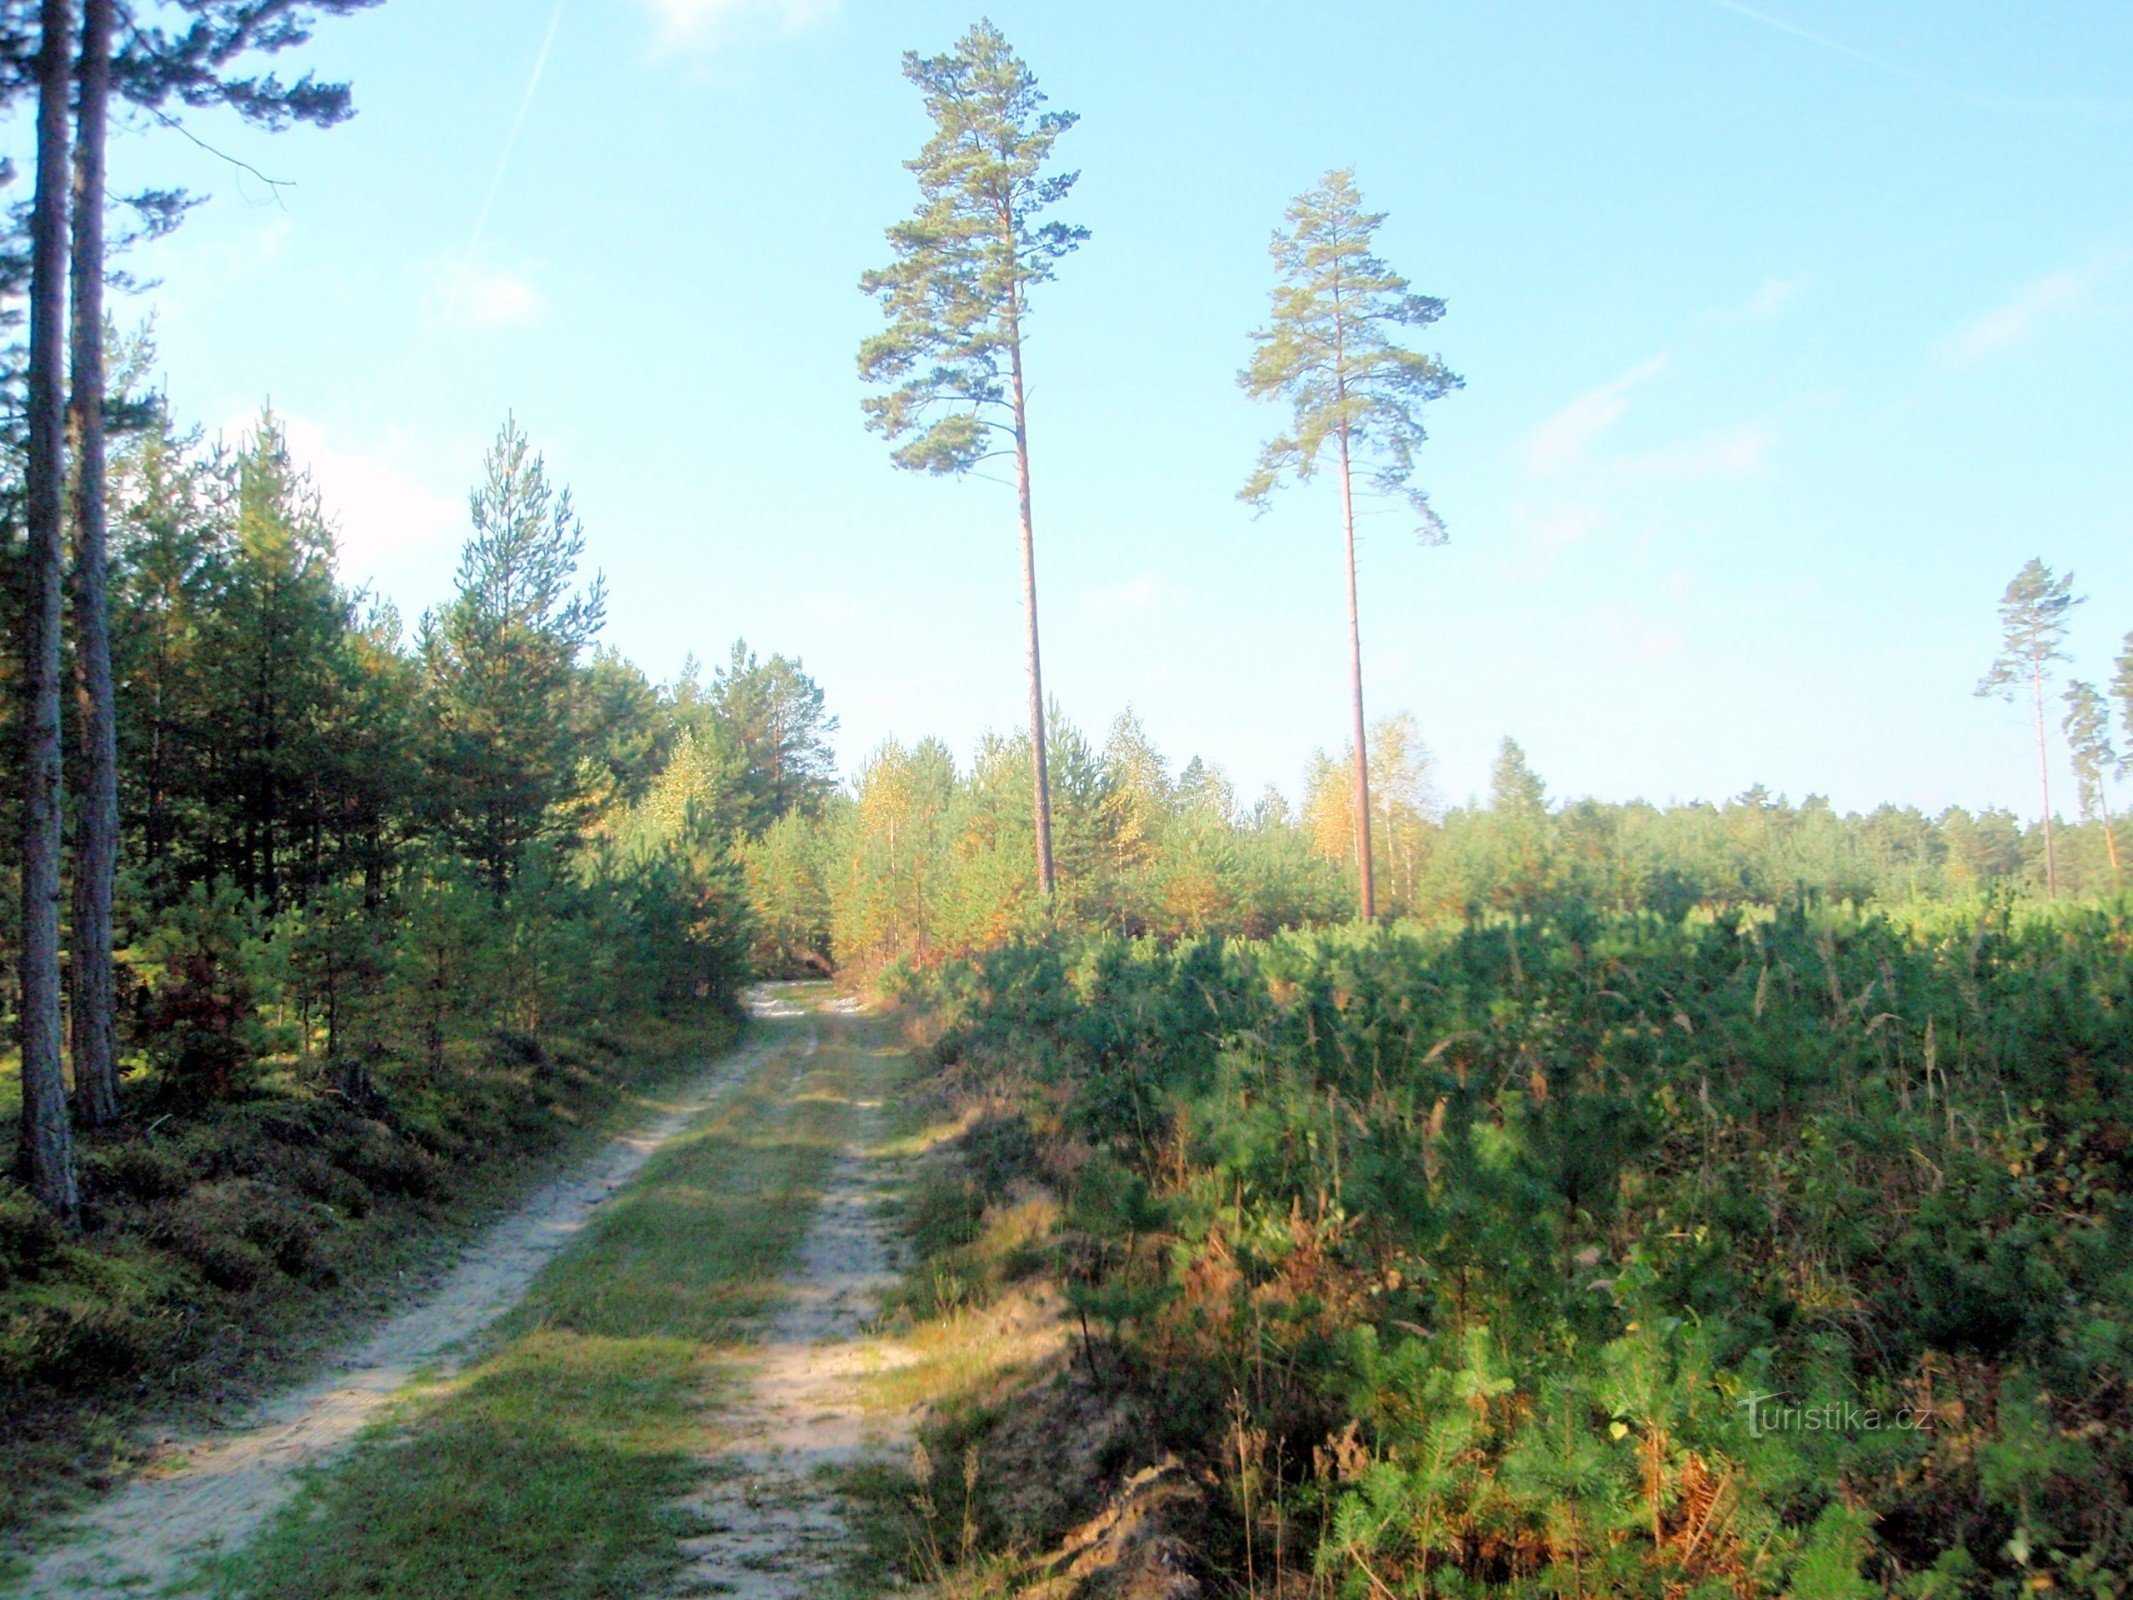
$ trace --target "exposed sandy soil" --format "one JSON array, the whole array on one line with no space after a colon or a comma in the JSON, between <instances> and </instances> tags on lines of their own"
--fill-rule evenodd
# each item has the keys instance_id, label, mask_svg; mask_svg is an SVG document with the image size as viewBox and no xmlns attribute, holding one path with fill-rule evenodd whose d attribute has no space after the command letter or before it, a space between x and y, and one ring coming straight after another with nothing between
<instances>
[{"instance_id":1,"label":"exposed sandy soil","mask_svg":"<svg viewBox=\"0 0 2133 1600\"><path fill-rule=\"evenodd\" d=\"M705 1484L686 1505L713 1529L684 1546L693 1559L680 1593L728 1595L736 1600L801 1600L833 1593L849 1561L851 1538L835 1486L821 1475L901 1444L903 1420L866 1411L861 1402L862 1379L903 1358L894 1346L863 1335L897 1269L892 1237L873 1205L884 1175L866 1151L880 1118L879 1102L861 1102L862 1125L831 1171L822 1200L764 1337L741 1360L735 1385L714 1419L715 1444Z\"/></svg>"},{"instance_id":2,"label":"exposed sandy soil","mask_svg":"<svg viewBox=\"0 0 2133 1600\"><path fill-rule=\"evenodd\" d=\"M422 1370L452 1370L461 1347L519 1301L543 1266L584 1227L600 1204L642 1170L655 1153L683 1132L782 1041L774 1037L745 1044L675 1093L659 1116L551 1183L475 1242L445 1277L310 1383L264 1405L232 1430L177 1443L143 1476L71 1524L61 1544L38 1560L20 1593L24 1600L94 1600L156 1591L179 1577L197 1556L243 1542L291 1497L298 1470L318 1464L348 1444ZM750 996L758 1015L795 1015L786 1003L761 994Z\"/></svg>"}]
</instances>

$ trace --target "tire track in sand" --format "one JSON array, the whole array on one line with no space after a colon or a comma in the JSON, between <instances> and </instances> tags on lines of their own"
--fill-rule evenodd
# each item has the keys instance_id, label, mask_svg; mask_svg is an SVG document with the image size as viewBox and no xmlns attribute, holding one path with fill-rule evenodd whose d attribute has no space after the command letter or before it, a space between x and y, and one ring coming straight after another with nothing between
<instances>
[{"instance_id":1,"label":"tire track in sand","mask_svg":"<svg viewBox=\"0 0 2133 1600\"><path fill-rule=\"evenodd\" d=\"M813 1600L837 1592L851 1555L851 1532L838 1491L824 1471L852 1466L900 1440L899 1420L870 1416L861 1403L861 1380L899 1360L894 1348L864 1335L897 1271L891 1231L874 1204L885 1176L870 1152L882 1119L879 1099L858 1100L859 1125L830 1171L816 1212L762 1339L739 1361L737 1393L714 1417L719 1442L707 1459L706 1483L683 1504L711 1530L684 1543L690 1562L677 1593L743 1600ZM865 1049L865 1044L833 1036L829 1047ZM832 1008L849 1016L856 1008L838 1001Z\"/></svg>"}]
</instances>

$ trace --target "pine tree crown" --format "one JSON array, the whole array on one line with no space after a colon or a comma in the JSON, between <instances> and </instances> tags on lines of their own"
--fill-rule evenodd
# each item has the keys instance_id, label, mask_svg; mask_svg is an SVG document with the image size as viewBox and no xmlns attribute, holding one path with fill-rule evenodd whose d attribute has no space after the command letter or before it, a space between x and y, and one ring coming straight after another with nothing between
<instances>
[{"instance_id":1,"label":"pine tree crown","mask_svg":"<svg viewBox=\"0 0 2133 1600\"><path fill-rule=\"evenodd\" d=\"M1377 491L1403 499L1417 519L1418 536L1439 543L1445 532L1424 491L1413 484L1417 449L1426 439L1420 408L1465 385L1438 357L1406 347L1403 331L1432 325L1444 315L1445 301L1413 292L1410 283L1375 253L1375 237L1387 214L1365 211L1352 169L1336 169L1291 203L1270 247L1277 273L1269 323L1255 332L1253 360L1239 375L1240 386L1255 399L1285 399L1292 410L1289 430L1268 442L1239 497L1261 512L1284 481L1309 481L1329 442L1373 463L1372 481Z\"/></svg>"}]
</instances>

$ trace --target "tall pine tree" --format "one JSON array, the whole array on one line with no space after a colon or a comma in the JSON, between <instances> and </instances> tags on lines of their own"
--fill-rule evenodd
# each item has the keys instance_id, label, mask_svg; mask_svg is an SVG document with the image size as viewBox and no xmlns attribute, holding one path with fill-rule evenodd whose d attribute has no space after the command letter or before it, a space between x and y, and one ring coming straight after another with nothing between
<instances>
[{"instance_id":1,"label":"tall pine tree","mask_svg":"<svg viewBox=\"0 0 2133 1600\"><path fill-rule=\"evenodd\" d=\"M315 488L290 458L281 425L269 412L242 444L234 462L235 491L228 563L206 638L214 719L227 741L216 759L223 837L216 843L220 866L247 895L276 912L291 900L292 872L306 889L315 877L320 794L341 761L342 656L351 621L347 599L335 581L333 537Z\"/></svg>"},{"instance_id":2,"label":"tall pine tree","mask_svg":"<svg viewBox=\"0 0 2133 1600\"><path fill-rule=\"evenodd\" d=\"M1269 324L1254 334L1255 352L1239 383L1255 399L1285 399L1293 409L1290 430L1267 443L1241 497L1261 510L1284 479L1310 480L1329 444L1333 449L1340 493L1345 546L1352 718L1355 845L1362 918L1377 916L1357 588L1355 472L1359 464L1374 463L1374 486L1408 502L1427 541L1442 540L1442 524L1412 481L1417 447L1426 439L1419 408L1463 384L1437 357L1408 349L1399 341L1404 330L1432 325L1443 316L1443 301L1412 293L1408 282L1372 253L1385 214L1365 212L1352 170L1335 170L1291 204L1271 246L1277 274Z\"/></svg>"},{"instance_id":3,"label":"tall pine tree","mask_svg":"<svg viewBox=\"0 0 2133 1600\"><path fill-rule=\"evenodd\" d=\"M858 357L862 377L890 390L863 402L869 427L897 445L891 459L902 469L961 475L987 459L1012 454L1016 475L1024 588L1037 872L1040 892L1048 898L1056 887L1037 600L1024 346L1031 288L1054 278L1058 263L1087 239L1086 228L1038 218L1071 191L1079 173L1046 173L1054 144L1077 120L1072 112L1047 111L1035 77L993 23L981 20L945 56L905 55L903 74L921 90L934 132L908 168L917 178L921 199L913 216L887 230L896 262L862 277L863 291L879 299L891 326L866 341Z\"/></svg>"},{"instance_id":4,"label":"tall pine tree","mask_svg":"<svg viewBox=\"0 0 2133 1600\"><path fill-rule=\"evenodd\" d=\"M2077 791L2083 819L2095 818L2101 821L2109 866L2116 886L2122 875L2108 793L2109 775L2119 762L2110 735L2110 720L2107 702L2092 684L2076 679L2069 683L2062 697L2065 708L2062 725L2077 783Z\"/></svg>"},{"instance_id":5,"label":"tall pine tree","mask_svg":"<svg viewBox=\"0 0 2133 1600\"><path fill-rule=\"evenodd\" d=\"M2065 640L2071 610L2084 601L2072 594L2073 574L2058 577L2039 559L2031 558L2008 584L1999 606L2002 636L2001 649L1974 692L1980 697L1999 697L2012 702L2026 689L2032 697L2045 852L2048 895L2056 899L2057 873L2050 782L2045 690L2053 665L2066 659Z\"/></svg>"},{"instance_id":6,"label":"tall pine tree","mask_svg":"<svg viewBox=\"0 0 2133 1600\"><path fill-rule=\"evenodd\" d=\"M78 733L80 746L70 963L73 1064L79 1114L91 1125L113 1122L119 1114L112 923L119 836L116 713L108 597L104 320L106 170L105 151L117 0L84 0L78 75L72 247L72 390L68 418L75 449L72 597Z\"/></svg>"},{"instance_id":7,"label":"tall pine tree","mask_svg":"<svg viewBox=\"0 0 2133 1600\"><path fill-rule=\"evenodd\" d=\"M171 100L194 110L224 106L252 125L276 131L295 123L329 127L353 114L349 88L305 75L290 84L270 74L245 76L240 65L252 55L279 53L306 43L319 16L346 15L380 0L178 0L183 27L163 28L132 20L121 43L118 0L84 0L79 51L72 230L73 370L69 422L76 449L72 592L80 752L72 933L72 1042L79 1103L86 1120L105 1123L118 1114L112 947L113 907L120 829L117 719L109 614L105 322L107 149L112 92L159 115ZM153 193L136 200L153 231L173 224L184 208L183 196Z\"/></svg>"},{"instance_id":8,"label":"tall pine tree","mask_svg":"<svg viewBox=\"0 0 2133 1600\"><path fill-rule=\"evenodd\" d=\"M720 732L737 756L742 828L753 838L790 813L815 814L835 788L835 761L828 739L838 728L838 719L827 712L825 692L805 673L800 662L776 653L763 662L741 641L735 642L727 665L717 672L710 700Z\"/></svg>"},{"instance_id":9,"label":"tall pine tree","mask_svg":"<svg viewBox=\"0 0 2133 1600\"><path fill-rule=\"evenodd\" d=\"M73 15L72 0L43 0L37 75L37 176L31 223L32 245L29 322L27 500L23 595L23 785L21 978L19 1023L24 1151L32 1189L54 1214L71 1224L80 1213L71 1121L63 1075L60 921L62 826L61 684L63 558L66 490L65 373L67 238Z\"/></svg>"}]
</instances>

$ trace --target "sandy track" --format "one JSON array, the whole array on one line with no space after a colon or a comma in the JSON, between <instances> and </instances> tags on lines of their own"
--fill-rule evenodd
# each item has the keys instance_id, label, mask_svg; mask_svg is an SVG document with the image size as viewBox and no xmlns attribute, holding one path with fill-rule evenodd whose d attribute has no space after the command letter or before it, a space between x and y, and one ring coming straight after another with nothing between
<instances>
[{"instance_id":1,"label":"sandy track","mask_svg":"<svg viewBox=\"0 0 2133 1600\"><path fill-rule=\"evenodd\" d=\"M849 1466L898 1439L898 1421L868 1415L861 1403L861 1379L898 1359L892 1348L863 1336L886 1288L895 1282L895 1256L888 1228L874 1208L883 1173L866 1152L879 1119L879 1102L864 1101L859 1136L840 1154L764 1337L740 1362L738 1393L715 1416L720 1442L708 1458L706 1483L685 1505L712 1529L684 1545L691 1559L679 1593L724 1595L733 1600L809 1600L834 1592L850 1556L850 1532L836 1489L817 1476L822 1469Z\"/></svg>"},{"instance_id":2,"label":"sandy track","mask_svg":"<svg viewBox=\"0 0 2133 1600\"><path fill-rule=\"evenodd\" d=\"M542 1267L582 1229L598 1207L785 1040L775 1036L753 1042L716 1063L686 1086L659 1118L613 1142L578 1168L553 1181L478 1239L446 1277L315 1380L260 1407L239 1428L180 1445L167 1461L70 1524L64 1544L38 1559L19 1594L22 1600L103 1600L155 1591L179 1577L196 1556L242 1543L291 1497L299 1470L319 1463L346 1446L419 1371L451 1367L453 1351L519 1302ZM767 996L750 996L758 1015L792 1016L795 1010Z\"/></svg>"}]
</instances>

